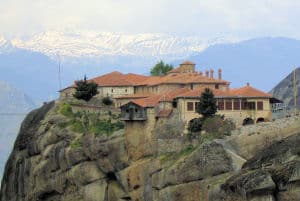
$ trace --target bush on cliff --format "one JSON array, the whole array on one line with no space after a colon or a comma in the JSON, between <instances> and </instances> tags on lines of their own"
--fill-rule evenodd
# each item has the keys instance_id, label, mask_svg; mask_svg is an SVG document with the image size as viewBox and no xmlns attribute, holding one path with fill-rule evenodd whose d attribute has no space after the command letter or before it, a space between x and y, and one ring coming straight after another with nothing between
<instances>
[{"instance_id":1,"label":"bush on cliff","mask_svg":"<svg viewBox=\"0 0 300 201\"><path fill-rule=\"evenodd\" d=\"M60 105L60 113L65 116L67 117L71 117L73 114L72 108L69 104L65 103L64 103Z\"/></svg>"},{"instance_id":2,"label":"bush on cliff","mask_svg":"<svg viewBox=\"0 0 300 201\"><path fill-rule=\"evenodd\" d=\"M94 82L93 81L89 81L88 83L87 78L88 77L84 76L84 79L75 82L76 86L76 91L73 96L78 99L79 99L83 100L88 101L94 96L99 93L98 92L97 89L98 89L98 85Z\"/></svg>"},{"instance_id":3,"label":"bush on cliff","mask_svg":"<svg viewBox=\"0 0 300 201\"><path fill-rule=\"evenodd\" d=\"M102 103L107 106L111 106L113 103L113 102L111 98L107 96L108 97L104 97L102 100Z\"/></svg>"}]
</instances>

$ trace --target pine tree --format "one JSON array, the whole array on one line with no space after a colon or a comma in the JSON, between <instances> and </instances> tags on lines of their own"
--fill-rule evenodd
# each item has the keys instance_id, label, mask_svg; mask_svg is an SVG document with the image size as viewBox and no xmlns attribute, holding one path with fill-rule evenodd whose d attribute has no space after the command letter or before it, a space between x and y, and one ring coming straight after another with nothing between
<instances>
[{"instance_id":1,"label":"pine tree","mask_svg":"<svg viewBox=\"0 0 300 201\"><path fill-rule=\"evenodd\" d=\"M159 76L166 75L169 71L173 69L173 66L169 64L165 64L162 60L156 64L151 70L151 75L154 76Z\"/></svg>"},{"instance_id":2,"label":"pine tree","mask_svg":"<svg viewBox=\"0 0 300 201\"><path fill-rule=\"evenodd\" d=\"M82 99L83 100L88 101L94 96L97 94L98 94L97 87L98 89L98 85L94 82L89 82L88 83L86 75L85 77L84 75L84 79L75 82L76 86L76 90L75 94L73 94L74 97L78 99Z\"/></svg>"},{"instance_id":3,"label":"pine tree","mask_svg":"<svg viewBox=\"0 0 300 201\"><path fill-rule=\"evenodd\" d=\"M204 119L205 118L210 117L214 115L217 111L217 109L216 100L212 91L208 88L207 87L201 95L200 100L200 101L196 109L198 113L202 115Z\"/></svg>"}]
</instances>

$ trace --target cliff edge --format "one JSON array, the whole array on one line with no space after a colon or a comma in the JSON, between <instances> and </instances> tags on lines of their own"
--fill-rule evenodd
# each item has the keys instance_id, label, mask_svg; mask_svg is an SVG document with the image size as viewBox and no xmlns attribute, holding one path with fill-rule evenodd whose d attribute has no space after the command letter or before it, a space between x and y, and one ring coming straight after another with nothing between
<instances>
[{"instance_id":1,"label":"cliff edge","mask_svg":"<svg viewBox=\"0 0 300 201\"><path fill-rule=\"evenodd\" d=\"M300 117L295 117L292 121L284 120L292 123L293 131L281 135L279 129L276 134L271 130L261 133L255 130L235 134L225 139L188 143L177 143L176 139L161 139L156 141L163 144L159 151L154 151L146 155L137 153L137 160L132 160L129 156L124 130L118 121L116 116L107 110L99 115L102 119L94 119L95 116L86 112L80 112L72 113L60 103L51 102L32 112L27 116L22 125L13 150L7 162L2 182L0 194L0 201L135 201L198 201L209 200L213 201L266 200L287 201L300 200L300 129L295 125L299 125ZM92 126L97 122L104 126L100 128ZM253 137L257 139L268 139L268 141L254 141ZM249 138L252 146L246 146ZM250 154L248 155L243 147L246 147ZM142 130L136 134L144 135ZM263 127L274 125L270 123ZM152 147L157 150L157 145Z\"/></svg>"}]
</instances>

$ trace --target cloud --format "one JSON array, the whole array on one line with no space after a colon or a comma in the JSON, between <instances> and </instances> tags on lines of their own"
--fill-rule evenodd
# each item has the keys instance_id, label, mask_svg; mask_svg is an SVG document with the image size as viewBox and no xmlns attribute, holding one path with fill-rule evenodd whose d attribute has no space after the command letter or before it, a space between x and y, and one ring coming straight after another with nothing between
<instances>
[{"instance_id":1,"label":"cloud","mask_svg":"<svg viewBox=\"0 0 300 201\"><path fill-rule=\"evenodd\" d=\"M228 33L234 35L262 36L271 35L276 35L296 37L300 37L297 28L300 24L300 20L296 20L300 17L300 2L297 0L253 0L249 1L231 0L157 0L155 1L143 0L36 0L0 0L0 22L1 26L0 33L11 36L31 34L37 32L49 30L82 29L88 29L92 30L134 33L157 32L206 36L211 36L218 33Z\"/></svg>"}]
</instances>

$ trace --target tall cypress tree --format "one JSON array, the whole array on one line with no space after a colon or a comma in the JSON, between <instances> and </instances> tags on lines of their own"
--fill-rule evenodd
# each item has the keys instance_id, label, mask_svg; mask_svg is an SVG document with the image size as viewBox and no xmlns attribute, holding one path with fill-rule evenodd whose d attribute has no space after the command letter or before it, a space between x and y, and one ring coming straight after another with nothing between
<instances>
[{"instance_id":1,"label":"tall cypress tree","mask_svg":"<svg viewBox=\"0 0 300 201\"><path fill-rule=\"evenodd\" d=\"M75 82L76 86L76 91L73 95L75 98L80 99L87 101L88 101L94 96L97 94L98 94L98 89L97 91L98 85L94 82L89 82L88 83L86 75L85 77L84 75L84 79Z\"/></svg>"},{"instance_id":2,"label":"tall cypress tree","mask_svg":"<svg viewBox=\"0 0 300 201\"><path fill-rule=\"evenodd\" d=\"M202 93L200 97L200 101L197 108L196 109L197 112L203 116L203 118L205 118L213 116L217 111L217 109L216 100L212 91L208 88L206 88L203 93Z\"/></svg>"}]
</instances>

